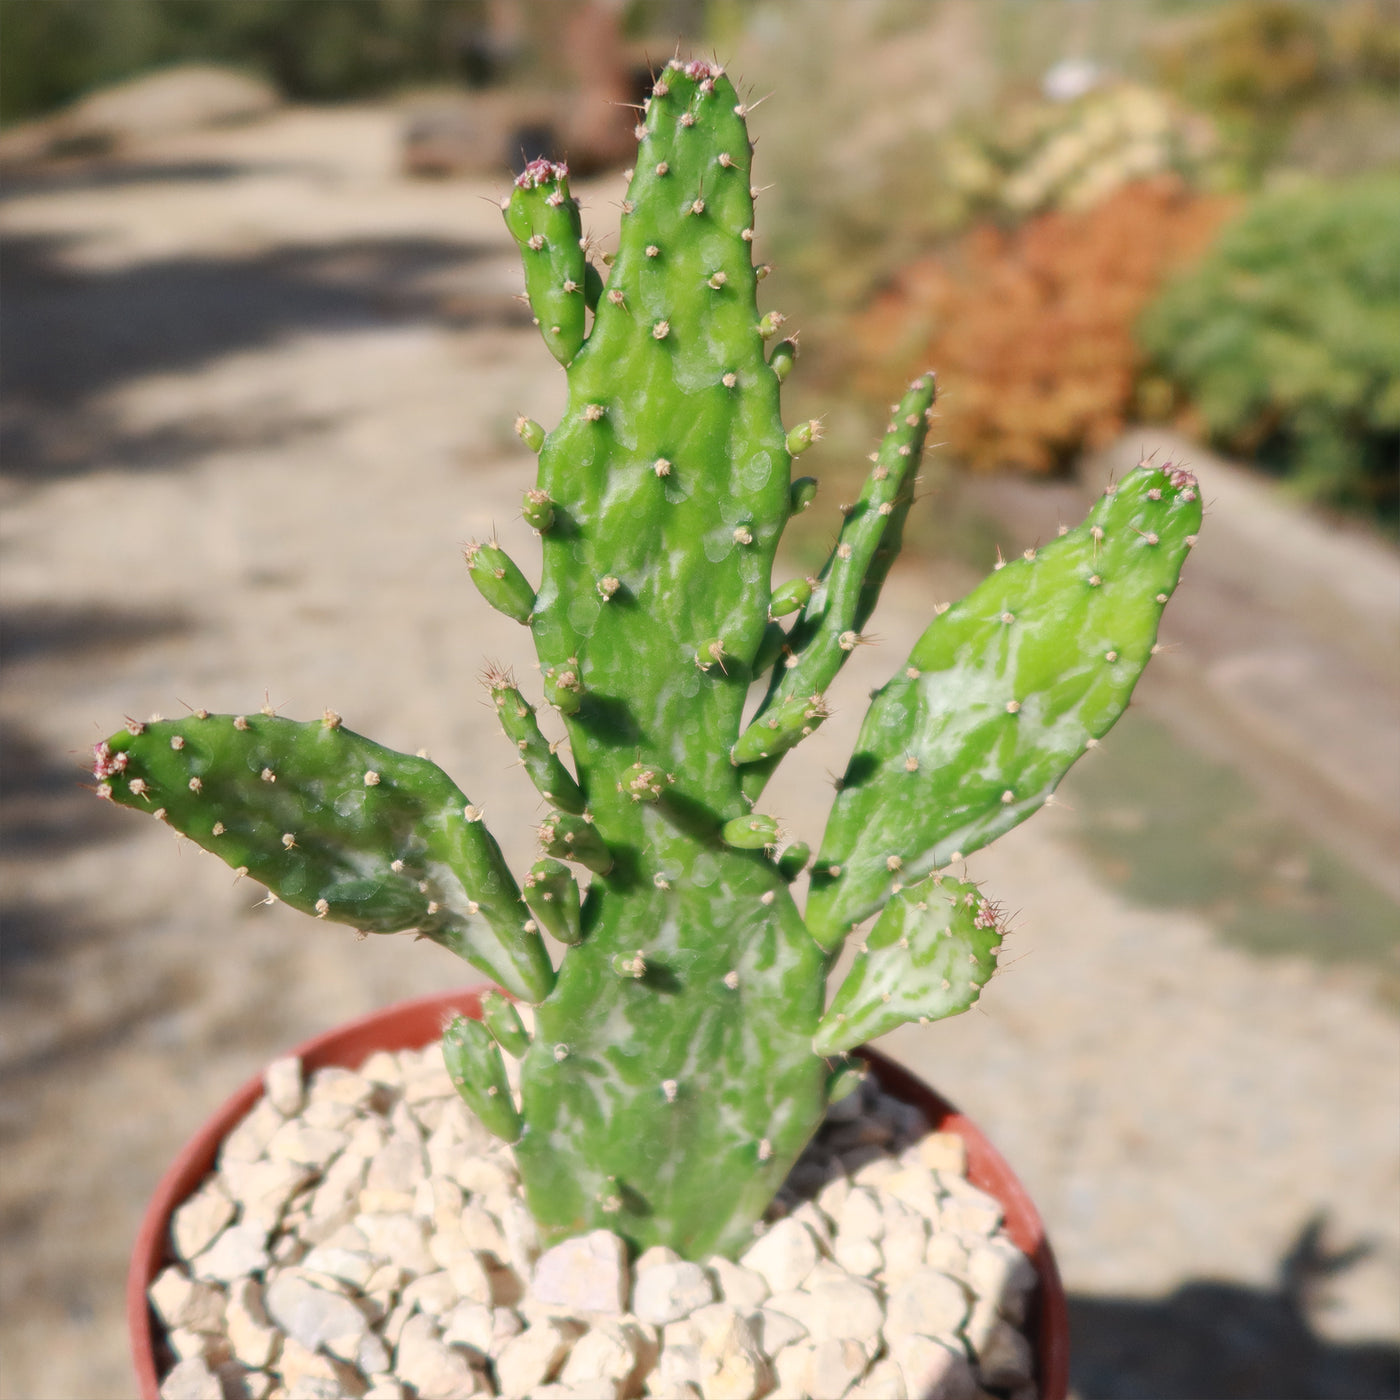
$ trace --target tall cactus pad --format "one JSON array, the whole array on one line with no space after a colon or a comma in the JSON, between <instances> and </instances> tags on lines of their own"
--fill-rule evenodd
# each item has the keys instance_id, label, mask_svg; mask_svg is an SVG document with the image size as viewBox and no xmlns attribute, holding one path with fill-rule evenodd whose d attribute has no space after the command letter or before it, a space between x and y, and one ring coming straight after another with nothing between
<instances>
[{"instance_id":1,"label":"tall cactus pad","mask_svg":"<svg viewBox=\"0 0 1400 1400\"><path fill-rule=\"evenodd\" d=\"M814 1043L818 1053L830 1055L849 1050L909 1022L928 1022L966 1011L994 971L1003 936L995 909L976 887L965 882L936 875L900 891L885 907L818 1027Z\"/></svg>"},{"instance_id":2,"label":"tall cactus pad","mask_svg":"<svg viewBox=\"0 0 1400 1400\"><path fill-rule=\"evenodd\" d=\"M1201 524L1201 505L1195 477L1170 465L1138 467L1101 499L1082 526L1001 569L932 623L916 644L902 673L881 690L870 708L839 792L814 869L806 920L815 937L832 947L851 926L881 906L897 887L971 853L1042 807L1066 771L1119 718L1152 651L1160 615Z\"/></svg>"},{"instance_id":3,"label":"tall cactus pad","mask_svg":"<svg viewBox=\"0 0 1400 1400\"><path fill-rule=\"evenodd\" d=\"M478 811L442 770L425 758L401 755L344 728L333 714L320 723L300 723L270 715L230 716L197 712L186 719L135 724L98 746L95 770L103 795L122 805L147 811L261 883L284 902L305 912L374 933L412 929L456 952L526 1001L539 1002L553 985L553 970L538 934L528 928L519 890Z\"/></svg>"},{"instance_id":4,"label":"tall cactus pad","mask_svg":"<svg viewBox=\"0 0 1400 1400\"><path fill-rule=\"evenodd\" d=\"M784 878L760 850L733 850L721 839L725 822L749 815L731 759L754 659L767 626L772 557L789 512L790 460L778 407L778 378L766 362L753 263L749 141L733 84L708 64L667 67L649 102L617 248L590 335L569 366L568 409L540 450L538 487L555 503L532 625L541 661L556 674L575 672L580 703L565 721L597 835L616 859L591 885L582 913L584 942L567 956L522 1070L526 1131L517 1148L533 1209L551 1233L605 1224L645 1244L664 1241L692 1255L739 1244L821 1116L825 1069L810 1043L821 1008L822 956L805 932ZM667 777L639 792L638 765ZM570 858L551 823L549 852Z\"/></svg>"}]
</instances>

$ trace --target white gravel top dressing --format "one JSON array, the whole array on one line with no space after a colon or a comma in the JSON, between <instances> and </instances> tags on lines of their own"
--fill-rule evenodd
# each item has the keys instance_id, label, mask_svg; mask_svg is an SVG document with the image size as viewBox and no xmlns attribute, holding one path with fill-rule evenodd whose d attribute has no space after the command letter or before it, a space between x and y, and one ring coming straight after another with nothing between
<instances>
[{"instance_id":1,"label":"white gravel top dressing","mask_svg":"<svg viewBox=\"0 0 1400 1400\"><path fill-rule=\"evenodd\" d=\"M837 1105L793 1171L749 1250L736 1262L715 1257L698 1264L656 1247L630 1263L623 1240L602 1229L541 1251L509 1147L487 1133L455 1093L436 1044L422 1051L374 1054L357 1072L325 1067L304 1080L299 1062L287 1058L268 1067L265 1094L224 1142L216 1170L174 1214L170 1241L177 1258L149 1288L176 1362L160 1387L164 1400L451 1400L472 1396L610 1400L644 1396L680 1400L756 1400L764 1396L838 1400L1036 1399L1031 1348L1021 1330L1035 1270L1002 1230L999 1203L967 1182L962 1139L932 1131L917 1109L882 1094L873 1080Z\"/></svg>"}]
</instances>

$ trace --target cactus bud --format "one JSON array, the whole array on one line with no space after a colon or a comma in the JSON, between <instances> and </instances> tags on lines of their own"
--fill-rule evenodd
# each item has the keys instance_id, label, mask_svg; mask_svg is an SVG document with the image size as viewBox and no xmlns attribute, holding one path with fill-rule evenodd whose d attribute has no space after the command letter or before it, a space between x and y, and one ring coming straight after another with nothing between
<instances>
[{"instance_id":1,"label":"cactus bud","mask_svg":"<svg viewBox=\"0 0 1400 1400\"><path fill-rule=\"evenodd\" d=\"M572 715L578 712L582 704L584 689L578 674L578 662L574 661L566 665L546 667L542 674L546 698L561 714Z\"/></svg>"},{"instance_id":2,"label":"cactus bud","mask_svg":"<svg viewBox=\"0 0 1400 1400\"><path fill-rule=\"evenodd\" d=\"M778 839L778 824L774 817L761 813L753 813L725 822L721 832L722 840L729 846L741 849L758 849L775 844Z\"/></svg>"},{"instance_id":3,"label":"cactus bud","mask_svg":"<svg viewBox=\"0 0 1400 1400\"><path fill-rule=\"evenodd\" d=\"M819 441L823 433L821 420L812 419L794 426L787 434L786 445L790 454L796 456L807 450L815 442Z\"/></svg>"},{"instance_id":4,"label":"cactus bud","mask_svg":"<svg viewBox=\"0 0 1400 1400\"><path fill-rule=\"evenodd\" d=\"M764 631L751 668L754 676L760 676L775 664L787 643L787 633L778 623L770 621Z\"/></svg>"},{"instance_id":5,"label":"cactus bud","mask_svg":"<svg viewBox=\"0 0 1400 1400\"><path fill-rule=\"evenodd\" d=\"M523 624L529 624L535 602L535 592L513 561L497 545L472 542L466 548L464 554L472 580L483 597L496 610Z\"/></svg>"},{"instance_id":6,"label":"cactus bud","mask_svg":"<svg viewBox=\"0 0 1400 1400\"><path fill-rule=\"evenodd\" d=\"M514 430L528 448L532 451L537 453L541 450L545 437L545 431L539 422L522 415L516 418L514 425Z\"/></svg>"},{"instance_id":7,"label":"cactus bud","mask_svg":"<svg viewBox=\"0 0 1400 1400\"><path fill-rule=\"evenodd\" d=\"M796 479L791 483L789 494L789 514L794 516L805 512L817 495L818 483L815 477L804 476Z\"/></svg>"},{"instance_id":8,"label":"cactus bud","mask_svg":"<svg viewBox=\"0 0 1400 1400\"><path fill-rule=\"evenodd\" d=\"M786 380L798 357L798 344L795 338L788 338L778 343L770 354L769 364L781 384Z\"/></svg>"},{"instance_id":9,"label":"cactus bud","mask_svg":"<svg viewBox=\"0 0 1400 1400\"><path fill-rule=\"evenodd\" d=\"M811 857L811 848L806 842L797 842L790 845L782 852L777 861L778 868L784 879L791 883L804 871Z\"/></svg>"},{"instance_id":10,"label":"cactus bud","mask_svg":"<svg viewBox=\"0 0 1400 1400\"><path fill-rule=\"evenodd\" d=\"M511 1094L499 1048L486 1027L481 1022L458 1016L445 1028L442 1038L443 1055L449 1076L463 1099L488 1130L508 1143L515 1143L520 1137L523 1125Z\"/></svg>"},{"instance_id":11,"label":"cactus bud","mask_svg":"<svg viewBox=\"0 0 1400 1400\"><path fill-rule=\"evenodd\" d=\"M577 945L582 939L580 916L581 903L578 885L568 867L558 860L546 856L534 864L522 883L525 900L545 930L558 941L567 945Z\"/></svg>"},{"instance_id":12,"label":"cactus bud","mask_svg":"<svg viewBox=\"0 0 1400 1400\"><path fill-rule=\"evenodd\" d=\"M555 517L554 504L547 492L536 488L528 488L524 493L522 505L522 516L529 525L536 530L542 532L549 529L554 522Z\"/></svg>"},{"instance_id":13,"label":"cactus bud","mask_svg":"<svg viewBox=\"0 0 1400 1400\"><path fill-rule=\"evenodd\" d=\"M805 607L812 594L812 583L806 579L794 579L781 586L771 594L769 609L770 616L775 617L783 616Z\"/></svg>"},{"instance_id":14,"label":"cactus bud","mask_svg":"<svg viewBox=\"0 0 1400 1400\"><path fill-rule=\"evenodd\" d=\"M480 996L483 1023L502 1050L516 1058L522 1057L528 1048L530 1040L515 1005L503 993L491 988Z\"/></svg>"},{"instance_id":15,"label":"cactus bud","mask_svg":"<svg viewBox=\"0 0 1400 1400\"><path fill-rule=\"evenodd\" d=\"M598 874L606 874L613 866L613 856L593 825L582 816L556 812L546 817L538 830L542 847L549 855L578 862Z\"/></svg>"}]
</instances>

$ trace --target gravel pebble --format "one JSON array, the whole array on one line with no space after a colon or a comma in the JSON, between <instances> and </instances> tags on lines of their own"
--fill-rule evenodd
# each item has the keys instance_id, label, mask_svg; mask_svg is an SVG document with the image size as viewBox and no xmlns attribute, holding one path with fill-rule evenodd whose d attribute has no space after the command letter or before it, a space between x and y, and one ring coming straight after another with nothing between
<instances>
[{"instance_id":1,"label":"gravel pebble","mask_svg":"<svg viewBox=\"0 0 1400 1400\"><path fill-rule=\"evenodd\" d=\"M199 1190L173 1213L171 1236L176 1255L187 1263L208 1247L219 1234L235 1217L237 1208L231 1196L216 1176L206 1180Z\"/></svg>"},{"instance_id":2,"label":"gravel pebble","mask_svg":"<svg viewBox=\"0 0 1400 1400\"><path fill-rule=\"evenodd\" d=\"M683 1318L699 1308L715 1301L715 1285L709 1273L700 1265L683 1261L664 1263L638 1274L632 1295L632 1311L645 1322L660 1325Z\"/></svg>"},{"instance_id":3,"label":"gravel pebble","mask_svg":"<svg viewBox=\"0 0 1400 1400\"><path fill-rule=\"evenodd\" d=\"M606 1230L596 1230L557 1245L543 1253L536 1263L532 1288L536 1298L547 1304L570 1311L619 1314L625 1311L630 1279L625 1243L616 1235Z\"/></svg>"},{"instance_id":4,"label":"gravel pebble","mask_svg":"<svg viewBox=\"0 0 1400 1400\"><path fill-rule=\"evenodd\" d=\"M268 1092L223 1146L218 1171L176 1213L171 1232L186 1252L153 1283L149 1293L179 1360L161 1395L280 1400L351 1397L430 1400L485 1395L586 1400L754 1400L763 1395L938 1400L1034 1399L1031 1346L1019 1329L1035 1282L1034 1268L1002 1231L999 1203L956 1174L966 1163L960 1138L920 1132L923 1121L868 1083L850 1097L872 1120L868 1127L843 1100L834 1153L831 1125L824 1127L785 1183L763 1231L737 1263L717 1256L696 1264L661 1246L648 1249L630 1268L623 1239L601 1229L541 1251L509 1150L489 1137L457 1097L442 1098L441 1052L435 1048L375 1057L363 1073L323 1068L304 1081L294 1060L268 1067Z\"/></svg>"},{"instance_id":5,"label":"gravel pebble","mask_svg":"<svg viewBox=\"0 0 1400 1400\"><path fill-rule=\"evenodd\" d=\"M203 1359L197 1357L179 1361L163 1380L160 1389L162 1400L223 1400L222 1386L217 1376Z\"/></svg>"}]
</instances>

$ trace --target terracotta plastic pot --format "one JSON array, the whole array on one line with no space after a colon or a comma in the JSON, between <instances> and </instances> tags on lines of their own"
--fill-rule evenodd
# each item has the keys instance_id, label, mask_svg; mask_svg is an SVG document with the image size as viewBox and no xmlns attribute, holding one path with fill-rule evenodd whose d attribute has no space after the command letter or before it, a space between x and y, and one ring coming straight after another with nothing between
<instances>
[{"instance_id":1,"label":"terracotta plastic pot","mask_svg":"<svg viewBox=\"0 0 1400 1400\"><path fill-rule=\"evenodd\" d=\"M1033 1261L1039 1280L1030 1315L1041 1400L1065 1400L1068 1386L1068 1316L1065 1296L1054 1257L1035 1206L1003 1158L972 1122L900 1066L871 1050L860 1051L885 1091L920 1108L936 1130L955 1133L965 1140L969 1180L1002 1203L1008 1234ZM231 1096L188 1142L159 1183L140 1226L128 1275L127 1310L134 1364L142 1400L159 1400L157 1351L162 1326L148 1303L147 1288L172 1258L168 1229L173 1211L191 1195L214 1167L220 1144L264 1092L261 1077L250 1080ZM291 1050L308 1072L331 1064L355 1069L374 1052L420 1048L437 1039L446 1019L455 1012L479 1019L481 987L399 1003L324 1033Z\"/></svg>"}]
</instances>

